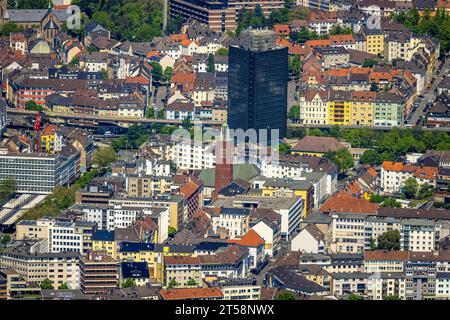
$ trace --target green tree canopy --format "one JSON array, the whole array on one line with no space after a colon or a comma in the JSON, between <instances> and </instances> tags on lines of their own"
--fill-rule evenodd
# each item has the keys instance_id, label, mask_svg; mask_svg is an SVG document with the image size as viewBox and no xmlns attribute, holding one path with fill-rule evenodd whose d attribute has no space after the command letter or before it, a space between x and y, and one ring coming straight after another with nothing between
<instances>
[{"instance_id":1,"label":"green tree canopy","mask_svg":"<svg viewBox=\"0 0 450 320\"><path fill-rule=\"evenodd\" d=\"M401 204L400 203L395 200L397 199L390 197L389 197L385 199L384 200L381 204L381 207L400 208L401 206Z\"/></svg>"},{"instance_id":2,"label":"green tree canopy","mask_svg":"<svg viewBox=\"0 0 450 320\"><path fill-rule=\"evenodd\" d=\"M381 195L377 194L375 194L371 196L370 201L372 203L380 203L384 201L385 199L385 197Z\"/></svg>"},{"instance_id":3,"label":"green tree canopy","mask_svg":"<svg viewBox=\"0 0 450 320\"><path fill-rule=\"evenodd\" d=\"M426 199L431 197L432 196L434 187L432 185L425 183L427 184L422 184L419 188L417 196L420 199Z\"/></svg>"},{"instance_id":4,"label":"green tree canopy","mask_svg":"<svg viewBox=\"0 0 450 320\"><path fill-rule=\"evenodd\" d=\"M364 298L362 296L354 294L355 293L351 293L348 297L347 299L350 300L364 300Z\"/></svg>"},{"instance_id":5,"label":"green tree canopy","mask_svg":"<svg viewBox=\"0 0 450 320\"><path fill-rule=\"evenodd\" d=\"M300 55L289 55L288 60L288 70L290 74L298 77L300 73L301 69L301 64Z\"/></svg>"},{"instance_id":6,"label":"green tree canopy","mask_svg":"<svg viewBox=\"0 0 450 320\"><path fill-rule=\"evenodd\" d=\"M42 106L37 104L34 100L28 100L25 104L25 106L26 110L37 111L42 111L43 109L43 107Z\"/></svg>"},{"instance_id":7,"label":"green tree canopy","mask_svg":"<svg viewBox=\"0 0 450 320\"><path fill-rule=\"evenodd\" d=\"M198 284L196 280L191 278L190 278L187 283L188 286L197 286Z\"/></svg>"},{"instance_id":8,"label":"green tree canopy","mask_svg":"<svg viewBox=\"0 0 450 320\"><path fill-rule=\"evenodd\" d=\"M211 54L208 55L207 64L207 72L214 72L215 70L214 56Z\"/></svg>"},{"instance_id":9,"label":"green tree canopy","mask_svg":"<svg viewBox=\"0 0 450 320\"><path fill-rule=\"evenodd\" d=\"M54 289L54 288L51 281L49 281L51 280L47 278L43 280L40 285L40 288L44 290L49 290Z\"/></svg>"},{"instance_id":10,"label":"green tree canopy","mask_svg":"<svg viewBox=\"0 0 450 320\"><path fill-rule=\"evenodd\" d=\"M11 240L11 237L10 236L6 234L7 235L2 236L0 242L1 245L5 247Z\"/></svg>"},{"instance_id":11,"label":"green tree canopy","mask_svg":"<svg viewBox=\"0 0 450 320\"><path fill-rule=\"evenodd\" d=\"M397 230L390 230L380 235L377 240L378 240L378 244L377 248L381 250L395 251L400 250L400 232Z\"/></svg>"},{"instance_id":12,"label":"green tree canopy","mask_svg":"<svg viewBox=\"0 0 450 320\"><path fill-rule=\"evenodd\" d=\"M122 284L122 288L126 288L136 286L135 280L131 278L127 278Z\"/></svg>"},{"instance_id":13,"label":"green tree canopy","mask_svg":"<svg viewBox=\"0 0 450 320\"><path fill-rule=\"evenodd\" d=\"M220 48L216 51L216 55L221 56L227 56L229 52L228 48Z\"/></svg>"},{"instance_id":14,"label":"green tree canopy","mask_svg":"<svg viewBox=\"0 0 450 320\"><path fill-rule=\"evenodd\" d=\"M354 162L353 157L347 148L343 148L339 150L326 153L324 156L332 161L339 169L342 172L354 166Z\"/></svg>"},{"instance_id":15,"label":"green tree canopy","mask_svg":"<svg viewBox=\"0 0 450 320\"><path fill-rule=\"evenodd\" d=\"M168 82L171 80L173 73L173 68L169 66L167 66L164 70L162 77L163 81Z\"/></svg>"},{"instance_id":16,"label":"green tree canopy","mask_svg":"<svg viewBox=\"0 0 450 320\"><path fill-rule=\"evenodd\" d=\"M172 237L173 236L176 234L177 230L173 227L169 226L168 231L168 235Z\"/></svg>"},{"instance_id":17,"label":"green tree canopy","mask_svg":"<svg viewBox=\"0 0 450 320\"><path fill-rule=\"evenodd\" d=\"M17 191L17 182L15 179L11 178L7 178L0 181L0 202L2 203L9 200Z\"/></svg>"},{"instance_id":18,"label":"green tree canopy","mask_svg":"<svg viewBox=\"0 0 450 320\"><path fill-rule=\"evenodd\" d=\"M8 36L12 33L22 32L23 30L24 29L20 26L16 24L9 22L7 22L0 27L0 36L4 37Z\"/></svg>"},{"instance_id":19,"label":"green tree canopy","mask_svg":"<svg viewBox=\"0 0 450 320\"><path fill-rule=\"evenodd\" d=\"M100 148L94 152L93 159L94 164L101 168L106 168L117 159L117 155L114 149L110 146L106 147Z\"/></svg>"},{"instance_id":20,"label":"green tree canopy","mask_svg":"<svg viewBox=\"0 0 450 320\"><path fill-rule=\"evenodd\" d=\"M279 147L279 152L282 154L289 154L291 151L291 146L288 144L284 142L280 142Z\"/></svg>"},{"instance_id":21,"label":"green tree canopy","mask_svg":"<svg viewBox=\"0 0 450 320\"><path fill-rule=\"evenodd\" d=\"M406 198L409 199L413 199L416 197L418 190L418 183L416 179L414 178L408 178L405 182L403 186L401 187L401 191Z\"/></svg>"},{"instance_id":22,"label":"green tree canopy","mask_svg":"<svg viewBox=\"0 0 450 320\"><path fill-rule=\"evenodd\" d=\"M149 63L152 67L152 77L154 81L158 81L158 82L163 80L163 69L161 65L158 62L154 61L153 61Z\"/></svg>"},{"instance_id":23,"label":"green tree canopy","mask_svg":"<svg viewBox=\"0 0 450 320\"><path fill-rule=\"evenodd\" d=\"M362 67L368 67L372 68L375 65L376 61L372 59L365 59L363 63Z\"/></svg>"},{"instance_id":24,"label":"green tree canopy","mask_svg":"<svg viewBox=\"0 0 450 320\"><path fill-rule=\"evenodd\" d=\"M373 150L369 149L371 150L367 150L361 155L360 159L360 163L363 164L368 164L372 165L372 166L381 164L380 157L380 155L374 150Z\"/></svg>"},{"instance_id":25,"label":"green tree canopy","mask_svg":"<svg viewBox=\"0 0 450 320\"><path fill-rule=\"evenodd\" d=\"M277 295L276 300L296 300L296 298L295 294L289 291L282 291Z\"/></svg>"},{"instance_id":26,"label":"green tree canopy","mask_svg":"<svg viewBox=\"0 0 450 320\"><path fill-rule=\"evenodd\" d=\"M173 280L170 280L168 284L168 288L171 289L177 287L179 285L177 281L175 279L171 279Z\"/></svg>"},{"instance_id":27,"label":"green tree canopy","mask_svg":"<svg viewBox=\"0 0 450 320\"><path fill-rule=\"evenodd\" d=\"M65 282L64 282L57 288L60 290L65 290L69 289L69 287L67 283Z\"/></svg>"},{"instance_id":28,"label":"green tree canopy","mask_svg":"<svg viewBox=\"0 0 450 320\"><path fill-rule=\"evenodd\" d=\"M298 122L300 118L300 106L298 105L293 105L289 110L288 117L291 121L296 122Z\"/></svg>"}]
</instances>

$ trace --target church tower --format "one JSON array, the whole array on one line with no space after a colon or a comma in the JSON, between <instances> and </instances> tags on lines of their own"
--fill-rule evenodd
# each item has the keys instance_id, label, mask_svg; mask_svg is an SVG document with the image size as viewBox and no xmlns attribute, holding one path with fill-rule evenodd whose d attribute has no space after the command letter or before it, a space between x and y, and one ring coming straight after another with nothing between
<instances>
[{"instance_id":1,"label":"church tower","mask_svg":"<svg viewBox=\"0 0 450 320\"><path fill-rule=\"evenodd\" d=\"M213 196L213 199L217 198L218 194L222 188L228 185L233 179L233 161L234 155L233 144L230 137L229 127L225 123L221 128L221 132L219 138L216 143L215 154L216 158L215 177L215 188Z\"/></svg>"}]
</instances>

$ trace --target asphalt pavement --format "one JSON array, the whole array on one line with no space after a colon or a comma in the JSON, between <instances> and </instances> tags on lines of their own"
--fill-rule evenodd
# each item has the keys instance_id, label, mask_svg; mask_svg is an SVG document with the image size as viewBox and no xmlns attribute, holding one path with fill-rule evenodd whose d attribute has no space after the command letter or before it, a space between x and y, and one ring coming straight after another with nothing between
<instances>
[{"instance_id":1,"label":"asphalt pavement","mask_svg":"<svg viewBox=\"0 0 450 320\"><path fill-rule=\"evenodd\" d=\"M408 118L407 125L415 126L420 117L426 115L425 108L429 101L434 101L436 97L435 91L437 87L444 78L444 76L448 76L450 65L450 59L448 56L445 61L445 65L441 69L435 80L432 84L431 88L426 90L423 96L425 97L421 101L419 105L412 115Z\"/></svg>"}]
</instances>

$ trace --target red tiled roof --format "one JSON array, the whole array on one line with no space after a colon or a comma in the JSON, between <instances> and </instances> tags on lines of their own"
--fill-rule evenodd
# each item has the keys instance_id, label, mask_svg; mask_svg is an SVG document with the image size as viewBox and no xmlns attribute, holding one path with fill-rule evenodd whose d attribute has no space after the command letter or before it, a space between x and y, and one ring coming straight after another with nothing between
<instances>
[{"instance_id":1,"label":"red tiled roof","mask_svg":"<svg viewBox=\"0 0 450 320\"><path fill-rule=\"evenodd\" d=\"M280 34L287 35L291 32L290 31L289 25L285 24L276 24L278 25L274 25L273 28L277 35L282 35Z\"/></svg>"},{"instance_id":2,"label":"red tiled roof","mask_svg":"<svg viewBox=\"0 0 450 320\"><path fill-rule=\"evenodd\" d=\"M417 167L415 171L414 170L414 175L416 178L423 179L435 179L438 173L439 169L440 168L432 167Z\"/></svg>"},{"instance_id":3,"label":"red tiled roof","mask_svg":"<svg viewBox=\"0 0 450 320\"><path fill-rule=\"evenodd\" d=\"M367 200L363 199L353 198L348 192L342 191L329 198L319 209L322 212L334 212L357 213L376 214L379 204L373 203Z\"/></svg>"},{"instance_id":4,"label":"red tiled roof","mask_svg":"<svg viewBox=\"0 0 450 320\"><path fill-rule=\"evenodd\" d=\"M223 294L220 288L214 287L210 287L206 288L181 288L165 290L160 290L160 295L163 300L181 300L200 299L223 298Z\"/></svg>"},{"instance_id":5,"label":"red tiled roof","mask_svg":"<svg viewBox=\"0 0 450 320\"><path fill-rule=\"evenodd\" d=\"M193 85L195 82L196 77L195 74L191 73L176 72L172 77L172 82L179 83L189 83Z\"/></svg>"},{"instance_id":6,"label":"red tiled roof","mask_svg":"<svg viewBox=\"0 0 450 320\"><path fill-rule=\"evenodd\" d=\"M178 256L165 256L164 258L164 262L166 265L168 264L172 265L181 264L189 265L187 264L200 264L200 260L198 257L184 256L180 256L182 255Z\"/></svg>"},{"instance_id":7,"label":"red tiled roof","mask_svg":"<svg viewBox=\"0 0 450 320\"><path fill-rule=\"evenodd\" d=\"M404 166L405 165L401 162L384 161L382 164L382 168L385 170L390 171L402 171Z\"/></svg>"},{"instance_id":8,"label":"red tiled roof","mask_svg":"<svg viewBox=\"0 0 450 320\"><path fill-rule=\"evenodd\" d=\"M406 260L410 257L410 252L408 251L396 251L378 250L370 251L366 250L365 252L364 250L364 260L386 260L390 261L395 260Z\"/></svg>"},{"instance_id":9,"label":"red tiled roof","mask_svg":"<svg viewBox=\"0 0 450 320\"><path fill-rule=\"evenodd\" d=\"M263 238L255 231L251 228L242 238L238 239L231 239L227 241L230 243L234 243L247 247L257 247L264 244L265 242Z\"/></svg>"},{"instance_id":10,"label":"red tiled roof","mask_svg":"<svg viewBox=\"0 0 450 320\"><path fill-rule=\"evenodd\" d=\"M339 35L331 35L329 38L331 44L346 44L353 43L355 42L354 38L352 34L341 34Z\"/></svg>"},{"instance_id":11,"label":"red tiled roof","mask_svg":"<svg viewBox=\"0 0 450 320\"><path fill-rule=\"evenodd\" d=\"M129 77L125 79L125 83L136 84L138 84L149 85L150 83L149 79L148 79L143 76L138 76L136 77Z\"/></svg>"},{"instance_id":12,"label":"red tiled roof","mask_svg":"<svg viewBox=\"0 0 450 320\"><path fill-rule=\"evenodd\" d=\"M331 45L331 44L330 40L326 39L322 40L309 40L305 42L304 46L308 48L322 47L330 47Z\"/></svg>"},{"instance_id":13,"label":"red tiled roof","mask_svg":"<svg viewBox=\"0 0 450 320\"><path fill-rule=\"evenodd\" d=\"M346 147L335 138L329 137L306 136L300 140L292 149L292 151L304 152L325 153L332 151L337 151Z\"/></svg>"},{"instance_id":14,"label":"red tiled roof","mask_svg":"<svg viewBox=\"0 0 450 320\"><path fill-rule=\"evenodd\" d=\"M376 177L378 175L376 171L370 166L367 168L367 172L373 177Z\"/></svg>"},{"instance_id":15,"label":"red tiled roof","mask_svg":"<svg viewBox=\"0 0 450 320\"><path fill-rule=\"evenodd\" d=\"M438 168L432 167L420 166L406 165L401 162L384 161L382 165L383 169L387 171L405 172L409 172L413 173L414 177L421 179L435 179L436 176L439 170Z\"/></svg>"},{"instance_id":16,"label":"red tiled roof","mask_svg":"<svg viewBox=\"0 0 450 320\"><path fill-rule=\"evenodd\" d=\"M169 36L171 37L170 38L175 41L178 42L180 42L184 40L188 39L186 34L173 34Z\"/></svg>"},{"instance_id":17,"label":"red tiled roof","mask_svg":"<svg viewBox=\"0 0 450 320\"><path fill-rule=\"evenodd\" d=\"M42 131L42 135L44 136L48 135L52 135L56 132L57 128L57 126L53 124L47 124L49 125L45 125Z\"/></svg>"},{"instance_id":18,"label":"red tiled roof","mask_svg":"<svg viewBox=\"0 0 450 320\"><path fill-rule=\"evenodd\" d=\"M200 187L201 186L200 184L196 184L194 181L190 180L180 187L180 192L187 198L191 197Z\"/></svg>"},{"instance_id":19,"label":"red tiled roof","mask_svg":"<svg viewBox=\"0 0 450 320\"><path fill-rule=\"evenodd\" d=\"M353 181L349 183L347 187L350 192L355 195L358 195L362 190L360 186L359 186L357 182Z\"/></svg>"}]
</instances>

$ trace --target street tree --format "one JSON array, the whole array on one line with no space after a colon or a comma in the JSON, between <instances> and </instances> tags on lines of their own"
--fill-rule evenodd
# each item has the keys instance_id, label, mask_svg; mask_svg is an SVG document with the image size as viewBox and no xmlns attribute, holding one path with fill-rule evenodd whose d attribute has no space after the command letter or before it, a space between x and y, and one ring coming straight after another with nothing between
<instances>
[{"instance_id":1,"label":"street tree","mask_svg":"<svg viewBox=\"0 0 450 320\"><path fill-rule=\"evenodd\" d=\"M412 199L416 197L418 190L418 183L416 179L414 178L408 178L405 182L401 189L401 191L406 198L408 199Z\"/></svg>"},{"instance_id":2,"label":"street tree","mask_svg":"<svg viewBox=\"0 0 450 320\"><path fill-rule=\"evenodd\" d=\"M390 230L380 235L377 240L378 244L378 249L382 250L395 251L400 250L400 232L397 230Z\"/></svg>"},{"instance_id":3,"label":"street tree","mask_svg":"<svg viewBox=\"0 0 450 320\"><path fill-rule=\"evenodd\" d=\"M99 148L94 152L93 159L94 164L95 164L100 168L106 168L117 159L117 155L114 149L110 146L107 147Z\"/></svg>"}]
</instances>

